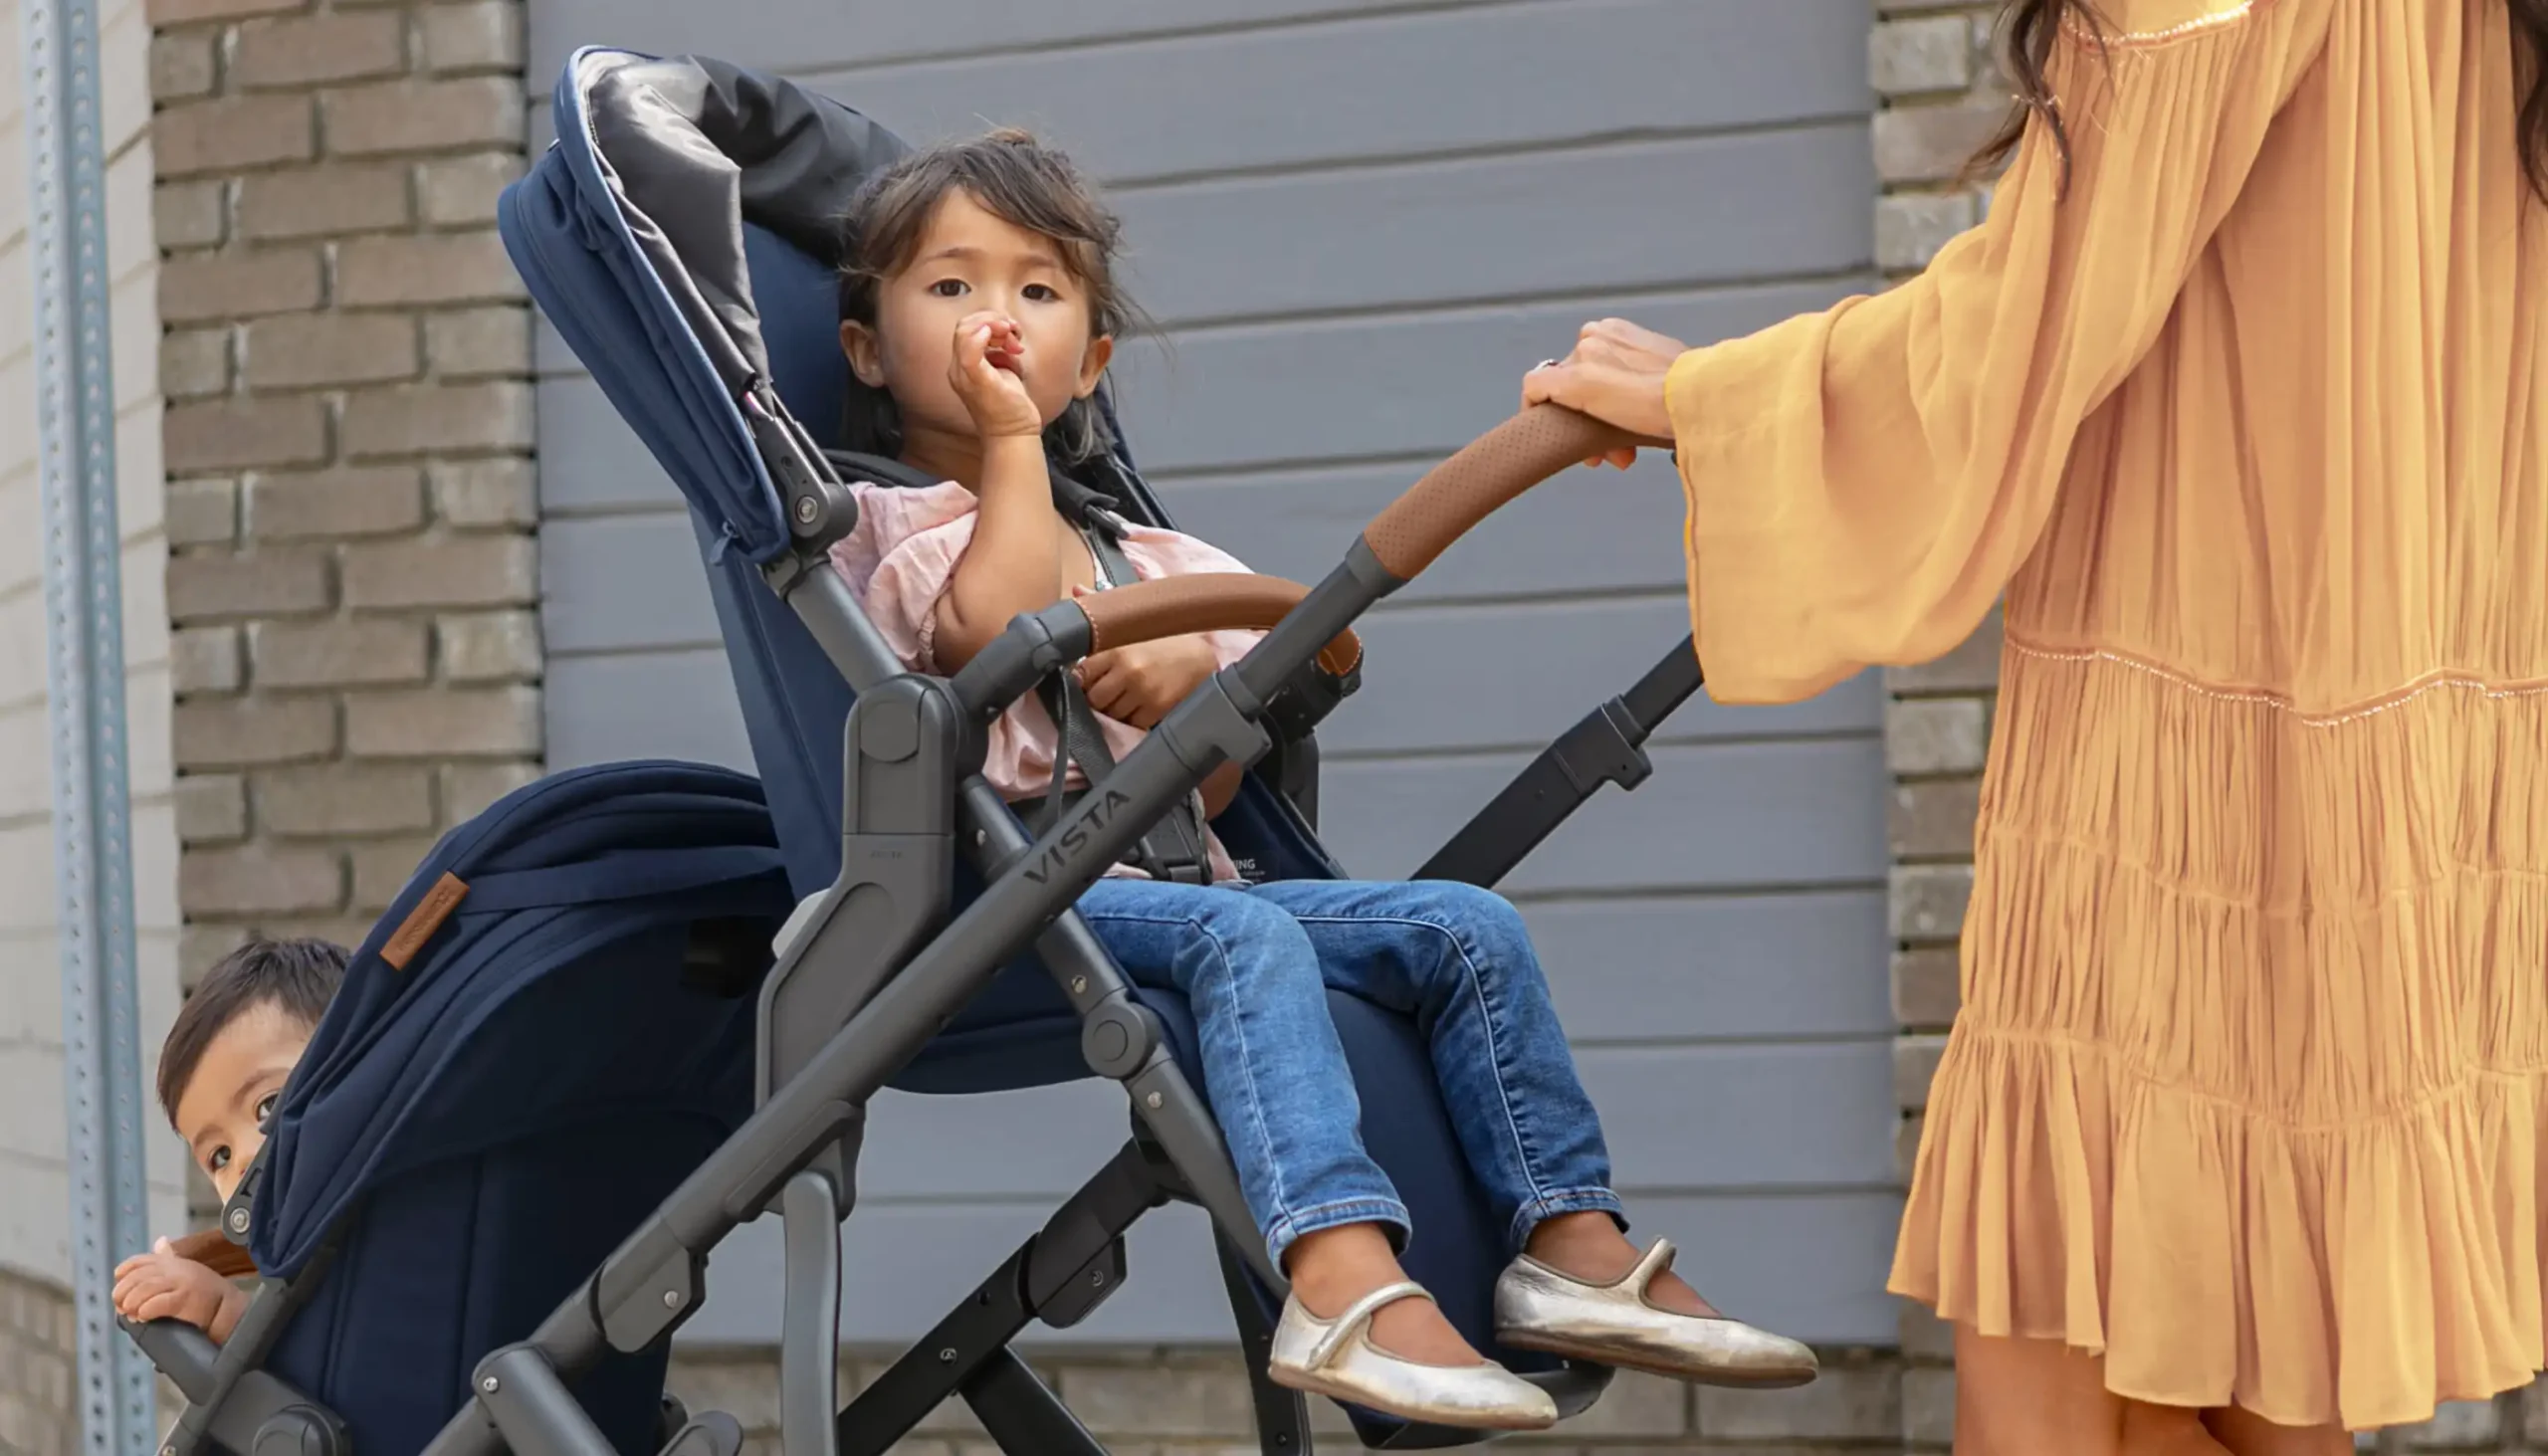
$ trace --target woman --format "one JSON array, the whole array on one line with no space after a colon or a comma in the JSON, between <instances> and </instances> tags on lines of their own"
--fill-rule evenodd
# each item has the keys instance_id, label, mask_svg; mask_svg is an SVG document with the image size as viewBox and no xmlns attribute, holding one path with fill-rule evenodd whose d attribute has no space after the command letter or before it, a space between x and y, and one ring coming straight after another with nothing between
<instances>
[{"instance_id":1,"label":"woman","mask_svg":"<svg viewBox=\"0 0 2548 1456\"><path fill-rule=\"evenodd\" d=\"M1964 640L2005 591L2008 645L1965 942L1963 1013L1935 1083L1891 1284L1957 1324L1961 1456L2062 1452L2340 1453L2345 1435L2517 1386L2543 1365L2541 1098L2548 1090L2548 2L2518 0L2013 0L2023 117L1988 222L1903 288L1701 351L1615 321L1589 326L1570 359L1530 374L1525 399L1560 401L1676 445L1689 502L1692 613L1718 699L1797 701L1872 665L1921 662Z\"/></svg>"}]
</instances>

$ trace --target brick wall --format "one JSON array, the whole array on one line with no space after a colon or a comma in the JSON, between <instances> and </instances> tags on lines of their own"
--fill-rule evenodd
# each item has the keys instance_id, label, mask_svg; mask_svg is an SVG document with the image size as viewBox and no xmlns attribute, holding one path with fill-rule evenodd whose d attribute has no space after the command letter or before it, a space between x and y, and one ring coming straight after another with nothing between
<instances>
[{"instance_id":1,"label":"brick wall","mask_svg":"<svg viewBox=\"0 0 2548 1456\"><path fill-rule=\"evenodd\" d=\"M67 1294L53 1285L0 1269L0 1451L21 1456L67 1456L78 1445L75 1397L76 1331L72 1303Z\"/></svg>"},{"instance_id":2,"label":"brick wall","mask_svg":"<svg viewBox=\"0 0 2548 1456\"><path fill-rule=\"evenodd\" d=\"M359 937L441 831L534 774L541 749L529 309L491 223L498 189L525 165L520 0L385 4L354 0L151 0L150 84L154 95L169 521L168 613L175 626L175 724L188 976L251 932Z\"/></svg>"}]
</instances>

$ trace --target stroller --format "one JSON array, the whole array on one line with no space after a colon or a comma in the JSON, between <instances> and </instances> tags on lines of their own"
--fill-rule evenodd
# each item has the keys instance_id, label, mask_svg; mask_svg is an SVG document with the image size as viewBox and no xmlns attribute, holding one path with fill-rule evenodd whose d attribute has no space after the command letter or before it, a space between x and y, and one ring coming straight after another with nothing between
<instances>
[{"instance_id":1,"label":"stroller","mask_svg":"<svg viewBox=\"0 0 2548 1456\"><path fill-rule=\"evenodd\" d=\"M849 385L834 335L836 220L857 184L906 145L827 97L720 62L587 47L570 58L553 98L558 142L503 200L501 230L536 301L690 501L759 778L671 761L599 765L530 784L446 836L362 946L220 1223L262 1282L226 1347L171 1321L126 1329L188 1400L161 1456L377 1456L422 1450L434 1456L737 1456L743 1434L731 1416L687 1412L663 1393L670 1336L702 1305L709 1254L737 1226L775 1211L784 1228L779 1436L789 1456L875 1456L958 1395L1003 1452L1102 1456L1103 1448L1010 1348L1028 1325L1073 1326L1127 1279L1124 1232L1151 1208L1181 1199L1210 1215L1267 1456L1312 1450L1305 1401L1263 1375L1284 1280L1265 1254L1201 1089L1195 1025L1180 996L1132 984L1070 908L1078 895L1223 762L1251 765L1215 832L1257 879L1340 875L1316 838L1316 725L1360 683L1353 622L1499 506L1619 437L1559 409L1528 410L1439 466L1380 516L1315 589L1250 574L1140 582L1022 616L951 680L907 674L827 562L857 510L827 443ZM1125 1084L1134 1126L1122 1149L896 1364L843 1406L837 1376L840 1253L868 1100L883 1087L950 1096L1052 1085L1095 1075ZM1506 1250L1458 1151L1411 1020L1330 992L1365 1114L1365 1140L1423 1231L1404 1260L1464 1336L1578 1415L1602 1394L1610 1372L1494 1345L1488 1295ZM1202 630L1266 630L1249 656L1202 687L1036 837L980 778L983 728L1012 701L1091 651ZM1701 683L1689 641L1548 747L1418 873L1492 885L1606 782L1633 789L1651 770L1640 744ZM1132 520L1168 524L1099 396L1113 451L1083 482ZM1431 1450L1488 1438L1349 1410L1367 1448Z\"/></svg>"}]
</instances>

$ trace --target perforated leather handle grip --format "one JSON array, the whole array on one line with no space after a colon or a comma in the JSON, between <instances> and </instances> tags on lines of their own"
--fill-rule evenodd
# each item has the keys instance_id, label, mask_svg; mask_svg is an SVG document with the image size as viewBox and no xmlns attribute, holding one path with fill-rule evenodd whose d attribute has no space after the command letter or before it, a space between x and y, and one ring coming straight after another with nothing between
<instances>
[{"instance_id":1,"label":"perforated leather handle grip","mask_svg":"<svg viewBox=\"0 0 2548 1456\"><path fill-rule=\"evenodd\" d=\"M1221 630L1271 630L1307 595L1307 587L1281 578L1245 573L1204 573L1140 581L1077 599L1091 626L1091 654L1163 638ZM1362 651L1358 636L1350 628L1332 639L1319 655L1319 666L1333 676L1343 676L1360 662Z\"/></svg>"},{"instance_id":2,"label":"perforated leather handle grip","mask_svg":"<svg viewBox=\"0 0 2548 1456\"><path fill-rule=\"evenodd\" d=\"M253 1276L259 1272L246 1249L231 1242L217 1229L188 1234L171 1240L171 1252L207 1267L225 1280Z\"/></svg>"},{"instance_id":3,"label":"perforated leather handle grip","mask_svg":"<svg viewBox=\"0 0 2548 1456\"><path fill-rule=\"evenodd\" d=\"M1430 565L1448 546L1487 516L1565 468L1617 448L1670 444L1633 435L1572 409L1545 403L1528 407L1434 467L1367 526L1363 540L1384 569L1401 581L1410 580Z\"/></svg>"}]
</instances>

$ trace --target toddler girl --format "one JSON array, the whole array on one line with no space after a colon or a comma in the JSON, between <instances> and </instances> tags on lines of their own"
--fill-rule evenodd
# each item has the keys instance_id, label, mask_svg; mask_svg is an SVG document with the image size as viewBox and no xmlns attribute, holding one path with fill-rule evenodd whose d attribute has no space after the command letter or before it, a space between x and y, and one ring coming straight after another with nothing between
<instances>
[{"instance_id":1,"label":"toddler girl","mask_svg":"<svg viewBox=\"0 0 2548 1456\"><path fill-rule=\"evenodd\" d=\"M1483 1428L1540 1429L1557 1415L1547 1394L1476 1354L1396 1264L1409 1215L1360 1139L1357 1097L1324 993L1331 985L1411 1015L1422 1028L1464 1154L1506 1221L1514 1260L1494 1291L1498 1338L1509 1345L1711 1383L1781 1386L1813 1379L1816 1360L1805 1346L1718 1315L1669 1270L1669 1243L1640 1252L1626 1240L1596 1115L1580 1083L1521 917L1504 899L1460 884L1243 883L1207 832L1208 884L1171 883L1117 865L1077 909L1134 979L1182 991L1199 1023L1206 1084L1253 1215L1293 1288L1273 1343L1272 1378L1412 1420ZM853 373L853 443L944 483L924 490L858 486L860 524L833 557L888 640L915 671L952 675L1019 614L1112 584L1083 530L1100 529L1139 578L1247 569L1194 537L1118 522L1047 466L1095 460L1106 446L1090 402L1130 312L1112 277L1118 227L1059 153L1007 131L920 151L870 182L848 217L841 336ZM1129 646L1087 658L1076 680L1118 759L1192 690L1253 645L1255 633L1216 633ZM1026 699L993 726L984 771L1006 798L1023 803L1047 793L1057 756L1053 716ZM1227 804L1240 771L1228 764L1203 787L1205 819Z\"/></svg>"}]
</instances>

